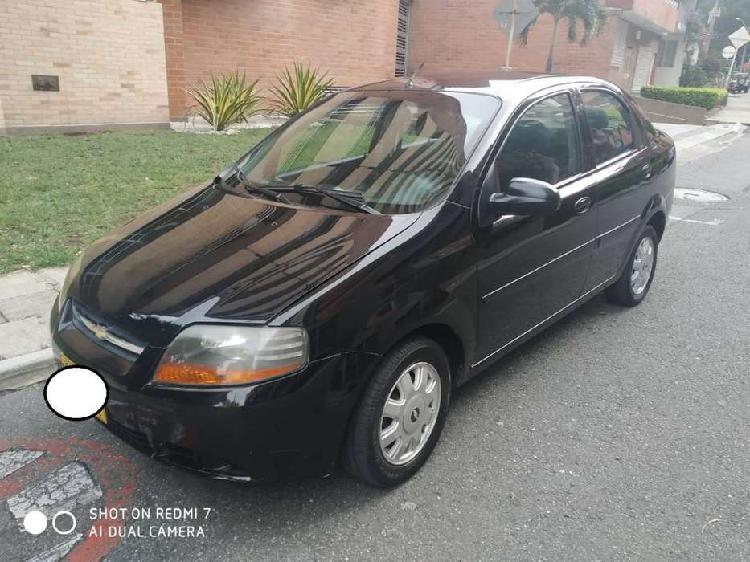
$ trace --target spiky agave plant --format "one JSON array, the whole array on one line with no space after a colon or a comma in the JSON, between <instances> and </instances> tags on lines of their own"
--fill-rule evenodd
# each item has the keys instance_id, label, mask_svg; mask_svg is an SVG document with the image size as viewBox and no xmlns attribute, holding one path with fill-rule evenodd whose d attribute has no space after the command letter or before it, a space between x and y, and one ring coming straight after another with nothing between
<instances>
[{"instance_id":1,"label":"spiky agave plant","mask_svg":"<svg viewBox=\"0 0 750 562\"><path fill-rule=\"evenodd\" d=\"M197 113L209 123L217 131L222 131L229 125L243 121L247 122L248 118L262 111L261 106L262 97L256 94L257 80L248 85L245 74L235 72L212 77L209 83L202 81L186 91L195 100L198 105Z\"/></svg>"},{"instance_id":2,"label":"spiky agave plant","mask_svg":"<svg viewBox=\"0 0 750 562\"><path fill-rule=\"evenodd\" d=\"M333 80L328 78L326 73L321 74L318 69L313 69L308 66L304 67L298 63L294 63L292 69L286 68L277 77L276 83L270 90L272 98L271 106L275 111L290 117L308 108L325 95L327 89L333 85Z\"/></svg>"}]
</instances>

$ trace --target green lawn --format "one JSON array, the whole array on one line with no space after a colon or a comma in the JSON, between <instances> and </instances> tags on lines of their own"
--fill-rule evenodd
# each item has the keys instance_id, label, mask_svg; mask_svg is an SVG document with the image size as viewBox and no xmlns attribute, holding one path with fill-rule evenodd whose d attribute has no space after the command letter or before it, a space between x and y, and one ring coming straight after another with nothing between
<instances>
[{"instance_id":1,"label":"green lawn","mask_svg":"<svg viewBox=\"0 0 750 562\"><path fill-rule=\"evenodd\" d=\"M26 266L34 268L69 264L78 251L113 228L126 222L139 212L159 204L182 189L211 179L216 173L235 160L266 134L268 130L249 130L233 135L217 135L178 133L168 131L128 133L107 133L79 136L23 137L0 138L0 274Z\"/></svg>"}]
</instances>

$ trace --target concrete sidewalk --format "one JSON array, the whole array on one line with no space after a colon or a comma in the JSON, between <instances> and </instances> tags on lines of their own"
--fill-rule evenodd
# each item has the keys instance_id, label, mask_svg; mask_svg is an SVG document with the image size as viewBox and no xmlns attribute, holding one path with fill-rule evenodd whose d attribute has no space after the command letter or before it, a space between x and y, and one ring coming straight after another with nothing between
<instances>
[{"instance_id":1,"label":"concrete sidewalk","mask_svg":"<svg viewBox=\"0 0 750 562\"><path fill-rule=\"evenodd\" d=\"M705 126L697 125L654 123L654 126L670 135L674 141L677 149L677 159L679 164L684 164L694 160L719 151L739 138L746 131L746 126L740 123L722 123Z\"/></svg>"},{"instance_id":2,"label":"concrete sidewalk","mask_svg":"<svg viewBox=\"0 0 750 562\"><path fill-rule=\"evenodd\" d=\"M750 94L729 94L726 106L714 114L707 115L707 122L720 123L737 123L746 125L750 125Z\"/></svg>"},{"instance_id":3,"label":"concrete sidewalk","mask_svg":"<svg viewBox=\"0 0 750 562\"><path fill-rule=\"evenodd\" d=\"M63 283L67 267L41 269L37 271L20 270L0 277L0 390L15 388L34 382L51 374L53 366L53 356L50 348L49 331L49 318L51 306Z\"/></svg>"}]
</instances>

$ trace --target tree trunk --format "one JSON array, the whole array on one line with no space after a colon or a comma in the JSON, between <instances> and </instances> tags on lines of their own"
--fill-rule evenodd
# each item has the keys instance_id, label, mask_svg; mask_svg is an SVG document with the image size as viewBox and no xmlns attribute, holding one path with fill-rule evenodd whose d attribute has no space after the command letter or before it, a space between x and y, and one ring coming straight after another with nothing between
<instances>
[{"instance_id":1,"label":"tree trunk","mask_svg":"<svg viewBox=\"0 0 750 562\"><path fill-rule=\"evenodd\" d=\"M554 52L556 45L557 41L557 37L559 22L560 21L558 17L553 18L553 25L552 36L547 59L546 66L546 72L549 73L553 72L553 66Z\"/></svg>"}]
</instances>

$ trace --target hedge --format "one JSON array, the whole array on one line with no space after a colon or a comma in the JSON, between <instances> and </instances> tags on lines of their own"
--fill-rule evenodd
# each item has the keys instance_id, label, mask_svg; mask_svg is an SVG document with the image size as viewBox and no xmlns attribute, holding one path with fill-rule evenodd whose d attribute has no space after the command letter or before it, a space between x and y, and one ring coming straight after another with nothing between
<instances>
[{"instance_id":1,"label":"hedge","mask_svg":"<svg viewBox=\"0 0 750 562\"><path fill-rule=\"evenodd\" d=\"M725 105L727 100L727 91L721 88L668 87L650 86L645 86L641 88L640 93L642 97L675 103L688 105L702 107L708 110L716 107Z\"/></svg>"}]
</instances>

